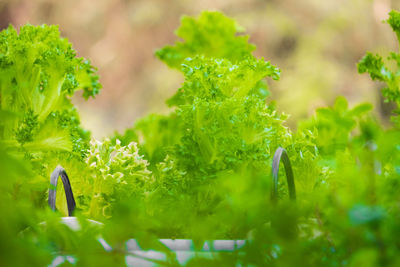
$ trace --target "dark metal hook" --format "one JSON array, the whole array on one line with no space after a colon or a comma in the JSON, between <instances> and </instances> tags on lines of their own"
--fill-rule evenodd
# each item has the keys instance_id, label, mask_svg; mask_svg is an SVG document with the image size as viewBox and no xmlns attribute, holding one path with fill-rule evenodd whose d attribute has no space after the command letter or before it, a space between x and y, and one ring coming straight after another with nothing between
<instances>
[{"instance_id":1,"label":"dark metal hook","mask_svg":"<svg viewBox=\"0 0 400 267\"><path fill-rule=\"evenodd\" d=\"M50 180L50 181L52 188L49 189L49 192L48 203L52 210L56 210L56 194L57 190L56 190L58 179L61 176L66 197L68 208L68 216L72 216L72 214L76 206L76 205L72 191L72 190L68 176L64 168L59 165L55 169L51 175Z\"/></svg>"},{"instance_id":2,"label":"dark metal hook","mask_svg":"<svg viewBox=\"0 0 400 267\"><path fill-rule=\"evenodd\" d=\"M279 166L281 161L283 162L286 174L287 182L288 183L289 195L290 199L295 200L296 198L296 192L295 188L294 177L291 164L286 150L280 147L276 150L276 151L273 158L272 169L272 181L273 187L271 193L271 197L272 201L276 202L278 198L278 184Z\"/></svg>"}]
</instances>

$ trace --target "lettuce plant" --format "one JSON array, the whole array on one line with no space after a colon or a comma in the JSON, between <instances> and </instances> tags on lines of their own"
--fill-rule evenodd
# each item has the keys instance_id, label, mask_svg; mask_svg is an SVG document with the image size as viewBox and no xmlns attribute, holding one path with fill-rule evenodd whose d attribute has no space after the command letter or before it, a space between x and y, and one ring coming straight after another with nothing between
<instances>
[{"instance_id":1,"label":"lettuce plant","mask_svg":"<svg viewBox=\"0 0 400 267\"><path fill-rule=\"evenodd\" d=\"M72 255L67 259L75 265L126 265L125 241L134 237L144 250L156 250L165 254L165 260L156 263L174 266L179 265L179 257L159 242L159 238L189 238L193 240L193 250L200 251L206 239L246 239L246 245L237 253L216 253L210 258L201 257L201 252L187 262L187 266L213 265L218 266L295 266L300 263L306 266L396 266L400 263L398 242L400 189L400 133L396 119L393 127L383 127L371 111L372 105L364 103L350 107L345 97L338 97L332 106L317 109L313 117L300 123L296 131L292 133L285 125L286 115L279 113L268 99L267 82L280 79L280 70L269 62L251 55L255 48L236 22L220 13L205 11L196 18L184 17L176 33L181 40L156 52L157 57L184 76L182 86L165 102L172 108L168 115L151 114L141 119L123 134L89 143L89 133L80 127L78 115L68 98L77 90L83 90L83 97L95 96L100 88L94 68L86 60L78 58L66 39L60 38L57 27L24 25L18 34L12 26L0 33L0 171L5 178L0 180L0 235L0 266L49 265L58 255ZM62 164L70 176L78 208L76 213L83 230L74 232L60 224L58 214L39 207L45 202L43 182L57 164ZM372 79L385 82L387 86L381 91L388 101L399 102L399 55L393 52L386 61L381 55L366 54L357 67L360 72L368 72ZM272 156L278 147L285 147L293 166L297 198L296 202L287 201L287 187L279 176L278 201L270 201ZM97 239L98 233L90 227L87 218L105 222L101 234L112 247L113 251L105 251ZM400 13L392 10L387 21L399 38ZM38 223L46 219L46 227ZM282 167L279 175L285 175Z\"/></svg>"},{"instance_id":2,"label":"lettuce plant","mask_svg":"<svg viewBox=\"0 0 400 267\"><path fill-rule=\"evenodd\" d=\"M180 70L185 78L183 85L166 103L174 110L167 116L151 115L141 120L123 135L116 135L125 143L132 141L138 142L140 150L150 162L155 181L151 192L146 200L150 214L159 214L182 211L170 225L180 228L180 235L186 235L193 231L184 226L191 220L206 220L218 210L224 214L222 206L229 210L233 208L226 195L239 198L245 194L260 194L255 200L249 204L261 208L265 203L265 194L272 156L278 146L287 146L291 139L291 132L283 125L287 115L278 114L273 105L267 105L266 100L268 93L265 77L279 80L280 70L268 61L255 58L251 53L256 47L247 42L248 36L236 34L243 29L231 19L218 12L204 12L197 18L184 17L176 33L183 40L177 42L172 46L167 46L156 52L157 56L169 66ZM236 193L231 181L237 181L240 176L243 181L243 191ZM237 230L243 236L247 226L241 225ZM237 214L242 214L246 208L245 204ZM187 218L187 222L179 222L180 218ZM230 225L221 236L226 236ZM229 180L228 176L237 177Z\"/></svg>"},{"instance_id":3,"label":"lettuce plant","mask_svg":"<svg viewBox=\"0 0 400 267\"><path fill-rule=\"evenodd\" d=\"M90 133L80 126L79 115L69 99L77 90L82 90L84 98L94 97L99 91L101 87L95 69L88 60L77 57L74 49L67 39L61 37L57 26L40 26L24 25L18 31L12 25L0 32L0 112L1 116L0 125L0 147L12 157L27 160L24 164L33 171L29 183L23 185L21 181L16 181L17 192L20 197L25 194L31 197L32 201L43 207L50 174L58 164L64 165L83 166L83 161L89 147ZM29 188L26 193L22 188Z\"/></svg>"},{"instance_id":4,"label":"lettuce plant","mask_svg":"<svg viewBox=\"0 0 400 267\"><path fill-rule=\"evenodd\" d=\"M0 67L2 74L0 78L1 102L1 112L7 114L9 119L2 121L1 135L2 143L7 147L14 149L20 148L29 152L40 152L48 150L73 152L83 157L87 146L88 134L79 127L79 116L68 98L78 90L83 90L83 95L86 99L97 94L101 87L95 74L95 70L88 60L76 57L76 53L67 39L61 38L57 26L36 26L26 25L21 28L19 33L11 26L0 33Z\"/></svg>"},{"instance_id":5,"label":"lettuce plant","mask_svg":"<svg viewBox=\"0 0 400 267\"><path fill-rule=\"evenodd\" d=\"M396 52L390 52L389 56L384 59L381 55L368 52L358 64L358 69L359 73L369 73L372 80L380 81L386 84L386 87L382 89L382 94L386 102L392 101L396 103L399 108L400 104L400 53ZM386 21L397 35L398 43L400 46L400 12L393 10L389 14L389 19ZM395 120L398 124L398 118L399 109L395 110L396 115Z\"/></svg>"},{"instance_id":6,"label":"lettuce plant","mask_svg":"<svg viewBox=\"0 0 400 267\"><path fill-rule=\"evenodd\" d=\"M80 186L76 187L77 196L85 199L88 203L88 211L87 216L97 219L110 216L110 212L107 213L107 208L110 208L114 202L135 194L142 195L145 193L146 189L151 187L152 180L151 172L147 170L148 163L138 153L138 149L136 143L132 142L126 146L121 146L119 139L114 146L110 139L106 139L102 142L95 140L92 141L88 155L85 161L89 168L89 175L80 181Z\"/></svg>"}]
</instances>

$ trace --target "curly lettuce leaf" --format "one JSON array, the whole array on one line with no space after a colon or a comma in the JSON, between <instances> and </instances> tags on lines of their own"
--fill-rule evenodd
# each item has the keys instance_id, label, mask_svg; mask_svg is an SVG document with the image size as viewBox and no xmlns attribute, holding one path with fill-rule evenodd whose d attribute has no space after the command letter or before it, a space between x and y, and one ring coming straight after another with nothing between
<instances>
[{"instance_id":1,"label":"curly lettuce leaf","mask_svg":"<svg viewBox=\"0 0 400 267\"><path fill-rule=\"evenodd\" d=\"M116 139L120 140L122 145L127 145L131 142L135 142L138 143L139 151L150 163L149 169L156 172L156 164L164 160L170 150L172 150L175 144L179 143L182 133L182 124L174 112L168 115L151 114L135 122L134 128L127 129L124 134L121 135L117 133L113 138L114 142Z\"/></svg>"},{"instance_id":2,"label":"curly lettuce leaf","mask_svg":"<svg viewBox=\"0 0 400 267\"><path fill-rule=\"evenodd\" d=\"M166 101L170 106L174 105L178 106L183 104L192 103L194 98L200 98L206 101L222 101L229 98L240 99L253 94L257 94L259 98L264 99L265 97L259 93L259 87L262 79L269 76L276 80L280 78L280 70L269 62L262 59L258 60L253 57L241 61L235 64L225 59L219 59L199 57L192 58L187 58L182 65L182 70L185 76L185 83L172 98Z\"/></svg>"},{"instance_id":3,"label":"curly lettuce leaf","mask_svg":"<svg viewBox=\"0 0 400 267\"><path fill-rule=\"evenodd\" d=\"M87 205L87 214L92 218L102 218L110 216L110 206L119 199L127 198L136 194L141 196L152 183L152 177L151 172L147 169L148 163L139 153L136 143L133 142L123 147L118 139L115 144L110 139L106 139L102 142L93 140L87 157L85 161L89 168L91 175L82 179L75 187L77 196L85 198Z\"/></svg>"},{"instance_id":4,"label":"curly lettuce leaf","mask_svg":"<svg viewBox=\"0 0 400 267\"><path fill-rule=\"evenodd\" d=\"M163 231L177 233L185 237L187 233L196 236L197 222L206 221L211 225L217 223L213 218L230 218L234 209L238 209L236 215L237 228L233 230L230 226L223 230L224 234L230 230L243 235L247 231L242 215L248 211L251 205L254 214L263 209L267 200L261 192L266 190L272 155L278 146L288 147L292 138L290 131L284 125L286 115L277 113L274 106L266 104L267 89L266 78L279 79L281 70L264 59L256 59L251 53L255 47L247 42L248 37L236 34L240 29L234 21L217 12L204 12L197 18L184 17L177 33L183 40L159 50L156 55L170 67L180 69L185 78L182 86L166 103L174 109L169 116L151 115L137 122L133 128L127 130L124 135L116 135L126 144L130 141L138 142L140 151L151 164L154 180L148 195L145 197L146 209L148 213L167 220L166 225L162 227ZM245 195L260 195L248 202L237 205ZM194 228L185 225L176 218L186 218ZM240 188L235 187L238 183Z\"/></svg>"},{"instance_id":5,"label":"curly lettuce leaf","mask_svg":"<svg viewBox=\"0 0 400 267\"><path fill-rule=\"evenodd\" d=\"M44 25L38 26L26 25L21 27L19 33L11 25L0 33L0 87L0 111L15 114L13 118L2 123L2 127L0 133L2 142L16 148L21 147L30 153L41 148L47 150L75 152L83 158L89 140L88 135L80 126L78 114L74 109L68 98L79 90L83 90L84 98L93 97L98 94L101 86L95 73L95 69L88 60L76 57L76 53L67 39L61 37L57 26L50 26Z\"/></svg>"},{"instance_id":6,"label":"curly lettuce leaf","mask_svg":"<svg viewBox=\"0 0 400 267\"><path fill-rule=\"evenodd\" d=\"M372 80L376 80L384 83L387 85L382 90L382 94L386 102L391 101L396 103L399 108L400 106L400 53L391 52L389 56L384 59L381 55L368 52L361 60L358 64L358 73L368 73ZM388 22L397 36L400 45L400 12L393 10L389 14L389 19L385 22ZM398 108L394 113L399 113ZM393 116L394 121L399 120L394 117Z\"/></svg>"},{"instance_id":7,"label":"curly lettuce leaf","mask_svg":"<svg viewBox=\"0 0 400 267\"><path fill-rule=\"evenodd\" d=\"M389 18L387 21L393 30L396 34L399 41L400 43L400 12L395 10L391 10L393 11L389 12Z\"/></svg>"},{"instance_id":8,"label":"curly lettuce leaf","mask_svg":"<svg viewBox=\"0 0 400 267\"><path fill-rule=\"evenodd\" d=\"M156 56L172 68L180 69L181 63L188 57L193 57L197 55L203 55L207 57L222 58L226 58L234 63L252 56L251 53L256 47L252 44L248 43L248 35L237 35L245 30L237 24L235 20L227 17L219 12L204 11L196 18L187 16L183 16L181 20L181 26L175 31L176 35L183 41L177 41L174 46L166 46L156 52Z\"/></svg>"}]
</instances>

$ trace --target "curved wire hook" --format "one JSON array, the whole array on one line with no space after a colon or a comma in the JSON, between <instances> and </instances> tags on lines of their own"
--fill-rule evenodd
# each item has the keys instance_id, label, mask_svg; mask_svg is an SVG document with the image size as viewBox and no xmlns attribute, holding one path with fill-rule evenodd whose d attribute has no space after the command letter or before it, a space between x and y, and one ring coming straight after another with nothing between
<instances>
[{"instance_id":1,"label":"curved wire hook","mask_svg":"<svg viewBox=\"0 0 400 267\"><path fill-rule=\"evenodd\" d=\"M50 179L51 187L49 191L48 203L52 210L56 210L56 194L57 190L56 190L58 179L61 176L66 197L68 209L68 216L72 216L72 214L76 206L76 205L72 191L72 190L68 176L64 168L59 165L55 168L55 169L51 175Z\"/></svg>"},{"instance_id":2,"label":"curved wire hook","mask_svg":"<svg viewBox=\"0 0 400 267\"><path fill-rule=\"evenodd\" d=\"M296 192L295 188L294 177L291 164L286 150L280 147L275 151L275 153L273 158L272 169L272 181L273 187L271 193L271 198L273 202L276 202L278 198L278 183L279 165L281 161L283 162L286 174L289 192L289 196L291 200L295 200L296 198Z\"/></svg>"}]
</instances>

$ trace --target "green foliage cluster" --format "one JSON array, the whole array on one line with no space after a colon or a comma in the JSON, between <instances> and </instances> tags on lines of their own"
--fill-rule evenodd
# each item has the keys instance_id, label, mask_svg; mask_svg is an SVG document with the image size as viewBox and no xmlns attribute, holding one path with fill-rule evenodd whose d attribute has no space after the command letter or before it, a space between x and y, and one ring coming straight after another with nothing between
<instances>
[{"instance_id":1,"label":"green foliage cluster","mask_svg":"<svg viewBox=\"0 0 400 267\"><path fill-rule=\"evenodd\" d=\"M11 27L0 33L0 116L0 170L2 174L0 204L0 266L48 265L59 255L72 255L67 260L73 265L92 266L125 265L125 241L134 237L144 250L159 250L167 255L165 265L179 266L178 257L159 242L158 238L190 238L198 250L207 239L246 239L247 243L239 252L215 254L211 257L196 257L187 261L186 266L202 266L206 264L218 266L297 266L300 262L305 266L398 266L400 262L397 234L400 228L399 209L400 193L400 131L396 119L393 127L385 129L371 112L373 107L366 102L350 108L345 97L338 97L333 107L318 108L314 117L300 123L296 133L285 127L286 115L276 111L274 103L267 101L268 92L267 81L280 79L280 70L269 62L252 56L255 46L247 42L248 36L237 34L243 29L219 12L203 12L198 18L184 17L176 34L181 40L156 52L157 56L170 67L180 70L184 77L183 85L166 103L172 108L169 115L151 114L137 121L133 127L104 140L88 142L91 135L80 127L78 115L68 97L81 88L85 98L96 95L100 88L94 68L86 60L78 58L66 39L60 38L57 28L52 26L23 26L19 34ZM82 229L74 231L59 222L59 214L45 208L49 173L60 163L68 172L77 202L76 214ZM399 71L391 68L399 67L399 54L393 52L388 59L395 61L396 66L388 66L381 56L368 53L357 66L361 73L368 72L373 79L385 82L388 86L382 91L387 100L399 103ZM271 166L274 152L279 147L285 147L293 165L297 194L297 202L288 201L283 168L280 172L277 203L270 200ZM387 21L398 36L400 31L400 13L392 10ZM66 208L60 185L57 200L60 213ZM98 241L99 234L114 248L106 252ZM95 227L86 220L94 219L105 223L102 228Z\"/></svg>"},{"instance_id":2,"label":"green foliage cluster","mask_svg":"<svg viewBox=\"0 0 400 267\"><path fill-rule=\"evenodd\" d=\"M14 185L12 180L6 176L2 178L16 187L12 197L19 200L25 194L38 206L44 206L48 184L48 178L55 164L78 164L83 162L89 147L90 133L80 127L79 116L69 99L76 90L83 90L85 98L96 95L101 87L94 69L86 59L76 57L76 53L68 41L60 37L57 26L38 26L26 25L21 27L19 33L11 25L0 33L0 112L1 116L0 125L0 150L15 160L24 160L22 165L26 165L24 169L33 171L29 180L24 182L17 179Z\"/></svg>"},{"instance_id":3,"label":"green foliage cluster","mask_svg":"<svg viewBox=\"0 0 400 267\"><path fill-rule=\"evenodd\" d=\"M54 26L38 26L26 25L21 28L19 33L11 26L0 33L0 66L1 112L2 116L0 132L2 146L8 149L28 153L30 157L37 157L45 151L62 151L73 152L74 156L83 159L88 147L89 133L79 127L79 116L68 98L73 95L75 91L82 90L85 98L96 95L101 87L93 67L90 62L82 58L77 58L76 54L71 45L66 39L60 38L58 28Z\"/></svg>"},{"instance_id":4,"label":"green foliage cluster","mask_svg":"<svg viewBox=\"0 0 400 267\"><path fill-rule=\"evenodd\" d=\"M204 231L221 238L233 237L235 234L244 238L249 230L248 222L242 220L251 205L254 218L265 205L268 188L267 176L269 175L272 155L278 146L287 146L291 138L290 132L283 124L286 116L277 113L273 105L266 105L267 86L264 78L269 77L275 80L279 80L280 70L264 59L257 59L251 55L254 45L247 44L248 36L236 36L237 25L234 21L217 12L204 12L197 19L184 17L176 34L185 40L159 50L156 55L168 65L173 67L180 66L185 79L181 88L166 103L175 110L169 115L164 117L152 114L141 120L123 136L117 135L125 143L132 141L138 142L140 150L144 155L148 155L155 181L146 202L149 211L163 221L163 217L170 217L162 232L182 237L192 237L198 235L197 227L191 227L205 220L210 224ZM236 213L238 223L234 225L227 225L219 231L213 231L210 225L218 225L221 221L229 218L236 207L232 201L240 203L245 194L259 195L248 203L241 203ZM188 227L188 221L181 218L188 218L192 226ZM167 225L174 225L170 230ZM231 51L225 48L236 48ZM228 196L235 198L229 201ZM202 232L200 238L205 238Z\"/></svg>"},{"instance_id":5,"label":"green foliage cluster","mask_svg":"<svg viewBox=\"0 0 400 267\"><path fill-rule=\"evenodd\" d=\"M245 31L235 21L218 12L209 12L205 11L197 18L183 16L181 20L181 25L176 31L176 35L183 41L177 41L174 46L166 46L162 49L156 52L156 56L172 68L181 69L181 64L186 58L198 55L203 55L214 58L224 58L234 63L238 62L245 58L252 57L251 52L255 50L255 46L248 43L248 36L244 35L238 37L237 33Z\"/></svg>"},{"instance_id":6,"label":"green foliage cluster","mask_svg":"<svg viewBox=\"0 0 400 267\"><path fill-rule=\"evenodd\" d=\"M146 188L151 186L151 172L147 170L148 163L138 153L137 145L133 142L126 146L121 146L119 139L114 146L110 139L105 139L104 142L97 141L93 141L85 161L89 168L89 175L79 182L81 186L76 188L83 190L77 191L77 195L82 198L88 198L87 216L91 218L96 218L107 217L107 208L111 208L111 205L122 197L128 197L134 194L143 194Z\"/></svg>"},{"instance_id":7,"label":"green foliage cluster","mask_svg":"<svg viewBox=\"0 0 400 267\"><path fill-rule=\"evenodd\" d=\"M380 81L386 84L386 87L382 89L382 94L387 102L392 101L396 103L399 108L400 106L400 53L392 52L387 56L385 60L381 55L368 52L363 58L358 65L358 72L363 73L368 72L372 80ZM386 21L391 27L396 34L398 39L398 43L400 46L400 12L394 10L389 13L390 18ZM396 116L393 118L397 125L399 122L398 118L397 118L400 111L399 109L395 110Z\"/></svg>"}]
</instances>

